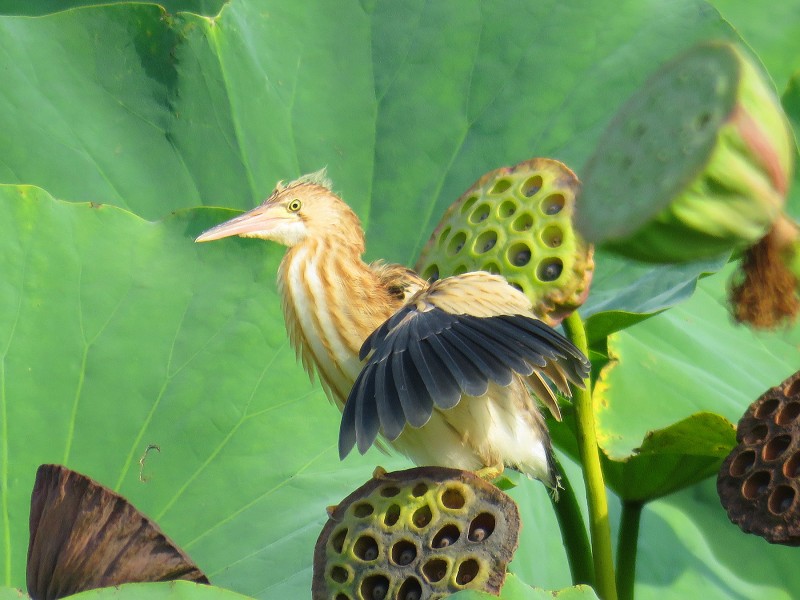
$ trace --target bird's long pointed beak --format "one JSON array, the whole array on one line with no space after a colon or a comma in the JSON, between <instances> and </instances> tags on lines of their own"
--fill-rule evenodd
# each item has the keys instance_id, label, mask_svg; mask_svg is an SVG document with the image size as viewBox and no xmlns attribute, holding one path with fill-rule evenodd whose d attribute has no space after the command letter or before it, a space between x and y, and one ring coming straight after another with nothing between
<instances>
[{"instance_id":1,"label":"bird's long pointed beak","mask_svg":"<svg viewBox=\"0 0 800 600\"><path fill-rule=\"evenodd\" d=\"M206 242L236 235L253 236L259 235L266 236L272 228L280 219L273 215L269 208L262 205L220 224L204 232L194 240L197 242Z\"/></svg>"}]
</instances>

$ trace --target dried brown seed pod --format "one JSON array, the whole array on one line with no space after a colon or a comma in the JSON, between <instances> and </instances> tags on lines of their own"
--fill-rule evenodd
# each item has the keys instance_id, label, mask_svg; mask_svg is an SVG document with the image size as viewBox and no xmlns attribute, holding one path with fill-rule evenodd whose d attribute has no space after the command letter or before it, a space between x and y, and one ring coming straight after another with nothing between
<instances>
[{"instance_id":1,"label":"dried brown seed pod","mask_svg":"<svg viewBox=\"0 0 800 600\"><path fill-rule=\"evenodd\" d=\"M372 479L352 493L330 512L330 517L320 535L315 548L312 600L424 600L444 597L463 589L475 589L497 594L503 585L507 565L517 547L520 524L518 510L514 502L499 489L470 472L440 467L421 467L390 473L378 469Z\"/></svg>"},{"instance_id":2,"label":"dried brown seed pod","mask_svg":"<svg viewBox=\"0 0 800 600\"><path fill-rule=\"evenodd\" d=\"M743 531L764 537L768 542L789 545L800 545L800 370L781 384L768 390L749 407L739 422L737 430L737 445L724 461L718 475L717 485L719 496L732 522L738 524Z\"/></svg>"},{"instance_id":3,"label":"dried brown seed pod","mask_svg":"<svg viewBox=\"0 0 800 600\"><path fill-rule=\"evenodd\" d=\"M89 478L59 465L43 465L38 468L31 500L30 529L27 568L27 590L33 600L52 600L82 591L127 583L184 580L208 584L208 580L191 559L166 536L155 523L143 515L124 498Z\"/></svg>"}]
</instances>

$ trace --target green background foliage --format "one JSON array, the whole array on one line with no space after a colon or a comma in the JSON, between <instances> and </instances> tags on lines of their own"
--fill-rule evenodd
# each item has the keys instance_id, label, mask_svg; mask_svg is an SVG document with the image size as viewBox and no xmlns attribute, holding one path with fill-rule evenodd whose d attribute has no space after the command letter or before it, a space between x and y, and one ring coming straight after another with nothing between
<instances>
[{"instance_id":1,"label":"green background foliage","mask_svg":"<svg viewBox=\"0 0 800 600\"><path fill-rule=\"evenodd\" d=\"M700 39L739 37L711 4L699 0L605 2L452 1L442 2L232 0L216 2L87 6L50 14L65 3L3 0L0 19L0 410L0 585L24 588L28 503L37 465L60 462L121 492L152 518L198 562L215 584L258 598L307 598L313 545L326 517L325 510L367 479L376 463L390 469L408 466L404 459L372 453L337 461L338 413L304 374L287 342L273 278L283 249L250 239L194 245L196 234L265 198L276 182L327 166L336 188L361 216L368 234L368 256L412 264L444 209L484 172L534 156L556 157L578 172L614 111L659 63ZM711 474L731 442L731 425L760 393L792 373L800 362L798 328L758 335L732 325L723 302L727 271L696 283L699 275L721 269L724 259L679 267L647 267L598 252L595 285L584 309L602 386L597 408L601 446L608 454L609 484L622 498L659 497ZM643 516L637 597L789 597L800 585L794 552L745 535L728 522L710 479L647 505ZM563 547L544 487L523 480L511 493L523 508L524 527L508 598L535 597L526 584L554 590L571 584ZM718 4L723 15L743 24L743 33L791 104L800 18L773 19L728 0ZM567 430L554 431L568 475L580 487ZM161 446L140 467L139 460L150 443ZM700 449L691 439L709 432L714 433ZM648 453L630 457L645 442Z\"/></svg>"}]
</instances>

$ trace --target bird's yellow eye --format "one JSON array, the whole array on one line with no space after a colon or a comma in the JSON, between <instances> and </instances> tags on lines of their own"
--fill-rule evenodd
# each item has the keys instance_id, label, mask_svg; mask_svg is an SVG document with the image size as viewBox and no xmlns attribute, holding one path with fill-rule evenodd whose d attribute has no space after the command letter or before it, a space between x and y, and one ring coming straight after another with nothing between
<instances>
[{"instance_id":1,"label":"bird's yellow eye","mask_svg":"<svg viewBox=\"0 0 800 600\"><path fill-rule=\"evenodd\" d=\"M287 206L288 211L292 212L296 212L301 208L302 204L300 200L298 199L292 199Z\"/></svg>"}]
</instances>

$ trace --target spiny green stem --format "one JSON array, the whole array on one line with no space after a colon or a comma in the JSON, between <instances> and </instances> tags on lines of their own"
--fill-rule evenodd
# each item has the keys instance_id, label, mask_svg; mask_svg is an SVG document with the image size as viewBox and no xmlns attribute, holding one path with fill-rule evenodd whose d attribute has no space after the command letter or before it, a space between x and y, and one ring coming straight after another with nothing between
<instances>
[{"instance_id":1,"label":"spiny green stem","mask_svg":"<svg viewBox=\"0 0 800 600\"><path fill-rule=\"evenodd\" d=\"M623 503L622 509L617 551L617 587L620 600L633 600L634 594L635 573L638 542L638 537L641 514L644 503L639 501L627 501Z\"/></svg>"},{"instance_id":2,"label":"spiny green stem","mask_svg":"<svg viewBox=\"0 0 800 600\"><path fill-rule=\"evenodd\" d=\"M586 486L596 591L602 600L616 600L617 596L608 513L608 504L597 444L594 415L590 386L584 389L573 386L573 400L575 413L577 440ZM584 354L588 355L588 345L584 326L579 314L575 310L562 323L569 338Z\"/></svg>"},{"instance_id":3,"label":"spiny green stem","mask_svg":"<svg viewBox=\"0 0 800 600\"><path fill-rule=\"evenodd\" d=\"M594 575L591 548L587 531L583 521L583 517L572 486L557 458L555 458L556 467L561 475L561 487L558 500L552 500L564 544L574 585L583 584L594 586Z\"/></svg>"}]
</instances>

